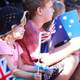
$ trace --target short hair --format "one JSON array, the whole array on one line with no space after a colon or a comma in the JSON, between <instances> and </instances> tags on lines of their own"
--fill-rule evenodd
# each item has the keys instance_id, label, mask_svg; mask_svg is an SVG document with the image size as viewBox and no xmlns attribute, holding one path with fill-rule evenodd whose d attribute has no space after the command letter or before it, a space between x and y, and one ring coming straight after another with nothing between
<instances>
[{"instance_id":1,"label":"short hair","mask_svg":"<svg viewBox=\"0 0 80 80\"><path fill-rule=\"evenodd\" d=\"M60 1L55 1L53 4L54 9L56 9L59 8L57 9L64 8L65 7L64 3L63 3Z\"/></svg>"},{"instance_id":2,"label":"short hair","mask_svg":"<svg viewBox=\"0 0 80 80\"><path fill-rule=\"evenodd\" d=\"M66 7L67 11L74 9L80 6L80 0L64 0L64 3ZM78 5L78 6L77 7L77 5Z\"/></svg>"},{"instance_id":3,"label":"short hair","mask_svg":"<svg viewBox=\"0 0 80 80\"><path fill-rule=\"evenodd\" d=\"M59 12L60 11L62 15L62 12L61 11L65 12L65 6L63 2L59 1L55 1L53 4L54 12L53 17L59 16L57 15Z\"/></svg>"}]
</instances>

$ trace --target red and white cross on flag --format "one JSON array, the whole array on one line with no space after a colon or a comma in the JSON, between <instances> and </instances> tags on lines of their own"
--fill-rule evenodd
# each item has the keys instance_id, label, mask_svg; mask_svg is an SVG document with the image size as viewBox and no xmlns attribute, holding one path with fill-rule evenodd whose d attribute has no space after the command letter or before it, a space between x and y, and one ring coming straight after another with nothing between
<instances>
[{"instance_id":1,"label":"red and white cross on flag","mask_svg":"<svg viewBox=\"0 0 80 80\"><path fill-rule=\"evenodd\" d=\"M49 42L51 38L51 33L49 32L43 31L45 32L40 32L39 37L39 45L40 53L48 53L49 49Z\"/></svg>"},{"instance_id":2,"label":"red and white cross on flag","mask_svg":"<svg viewBox=\"0 0 80 80\"><path fill-rule=\"evenodd\" d=\"M14 76L12 75L12 71L10 69L7 64L7 62L5 58L1 58L0 61L0 80L15 80Z\"/></svg>"},{"instance_id":3,"label":"red and white cross on flag","mask_svg":"<svg viewBox=\"0 0 80 80\"><path fill-rule=\"evenodd\" d=\"M49 32L52 34L54 34L56 31L55 27L55 23L54 20L53 20L49 28Z\"/></svg>"},{"instance_id":4,"label":"red and white cross on flag","mask_svg":"<svg viewBox=\"0 0 80 80\"><path fill-rule=\"evenodd\" d=\"M40 32L39 40L41 37L40 43L43 43L49 40L50 40L51 36L50 32Z\"/></svg>"}]
</instances>

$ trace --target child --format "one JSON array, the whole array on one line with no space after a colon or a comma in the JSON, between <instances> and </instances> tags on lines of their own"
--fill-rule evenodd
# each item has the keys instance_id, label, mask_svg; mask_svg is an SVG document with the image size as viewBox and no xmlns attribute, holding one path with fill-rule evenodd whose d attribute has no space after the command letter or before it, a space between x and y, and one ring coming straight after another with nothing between
<instances>
[{"instance_id":1,"label":"child","mask_svg":"<svg viewBox=\"0 0 80 80\"><path fill-rule=\"evenodd\" d=\"M39 33L42 31L45 31L42 29L42 25L52 19L53 11L53 5L51 0L26 0L25 3L25 9L28 9L29 11L29 13L28 18L29 18L28 22L25 27L25 31L23 39L18 41L21 45L26 53L27 54L24 55L23 53L22 56L24 60L22 61L26 61L25 60L27 61L23 63L30 64L34 63L33 62L33 59L32 61L30 54L34 54L33 53L36 49L38 46ZM29 60L25 58L27 57L24 56L26 55L29 59L30 58Z\"/></svg>"},{"instance_id":2,"label":"child","mask_svg":"<svg viewBox=\"0 0 80 80\"><path fill-rule=\"evenodd\" d=\"M27 80L31 79L33 80L33 77L34 79L36 73L33 74L31 71L32 69L34 73L35 69L34 71L33 68L36 69L32 66L25 65L27 66L25 67L29 69L25 70L27 71L20 69L20 67L22 64L22 62L20 56L23 52L22 48L20 46L16 41L15 43L15 40L20 39L22 39L24 34L24 26L26 23L26 18L25 16L27 11L23 12L24 11L21 11L15 7L9 6L10 5L6 6L1 9L0 10L0 58L1 58L5 57L8 63L8 65L12 71L15 76L17 77L21 77L21 79L22 80L23 80L22 78L25 78L25 80L29 79Z\"/></svg>"},{"instance_id":3,"label":"child","mask_svg":"<svg viewBox=\"0 0 80 80\"><path fill-rule=\"evenodd\" d=\"M22 54L22 57L25 64L28 64L35 63L36 59L35 60L35 56L31 56L35 53L36 55L40 53L37 51L38 47L39 37L39 33L43 31L44 32L45 32L42 27L44 23L48 22L48 21L52 20L53 12L54 11L53 8L53 4L51 0L26 0L25 2L25 6L26 10L28 10L29 11L28 22L25 27L25 32L24 36L22 40L19 40L19 43L23 48L26 53L27 54ZM73 51L77 50L78 49L80 48L78 47L77 46L74 50L74 47L71 51L70 48L72 48L73 45L75 45L75 43L72 43L70 46L66 46L69 44L67 44L64 46L64 50L62 49L63 47L59 47L63 50L55 52L55 54L52 54L48 56L45 54L46 55L42 54L42 58L40 59L44 62L43 63L49 66L53 64L62 61L60 60L64 60L61 62L66 62L64 63L65 67L66 70L67 64L66 66L67 59L70 63L71 65L73 61L74 65L71 66L70 67L71 70L69 70L71 73L67 75L66 74L65 70L63 75L62 73L61 79L64 80L68 80L75 69L76 68L79 61L77 57L76 55L76 57L72 56L67 58L67 56L71 55ZM28 59L26 58L27 56L28 58ZM50 58L51 56L51 60ZM69 61L70 60L72 61ZM74 69L73 67L74 66Z\"/></svg>"}]
</instances>

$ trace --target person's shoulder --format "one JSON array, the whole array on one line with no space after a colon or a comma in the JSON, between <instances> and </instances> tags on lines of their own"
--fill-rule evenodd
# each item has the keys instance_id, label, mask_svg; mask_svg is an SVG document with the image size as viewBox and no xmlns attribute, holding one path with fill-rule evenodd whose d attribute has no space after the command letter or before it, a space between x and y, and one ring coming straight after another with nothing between
<instances>
[{"instance_id":1,"label":"person's shoulder","mask_svg":"<svg viewBox=\"0 0 80 80\"><path fill-rule=\"evenodd\" d=\"M11 54L11 49L6 43L6 42L0 39L0 54Z\"/></svg>"},{"instance_id":2,"label":"person's shoulder","mask_svg":"<svg viewBox=\"0 0 80 80\"><path fill-rule=\"evenodd\" d=\"M0 47L6 46L5 47L8 45L5 43L6 42L1 39L0 40Z\"/></svg>"}]
</instances>

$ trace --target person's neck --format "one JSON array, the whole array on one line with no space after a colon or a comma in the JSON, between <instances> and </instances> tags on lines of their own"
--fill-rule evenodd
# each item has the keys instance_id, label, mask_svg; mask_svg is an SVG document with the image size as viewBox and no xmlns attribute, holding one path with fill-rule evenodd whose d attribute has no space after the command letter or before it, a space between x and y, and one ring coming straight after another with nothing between
<instances>
[{"instance_id":1,"label":"person's neck","mask_svg":"<svg viewBox=\"0 0 80 80\"><path fill-rule=\"evenodd\" d=\"M40 29L42 27L43 23L43 21L39 18L33 18L32 21L36 28Z\"/></svg>"}]
</instances>

